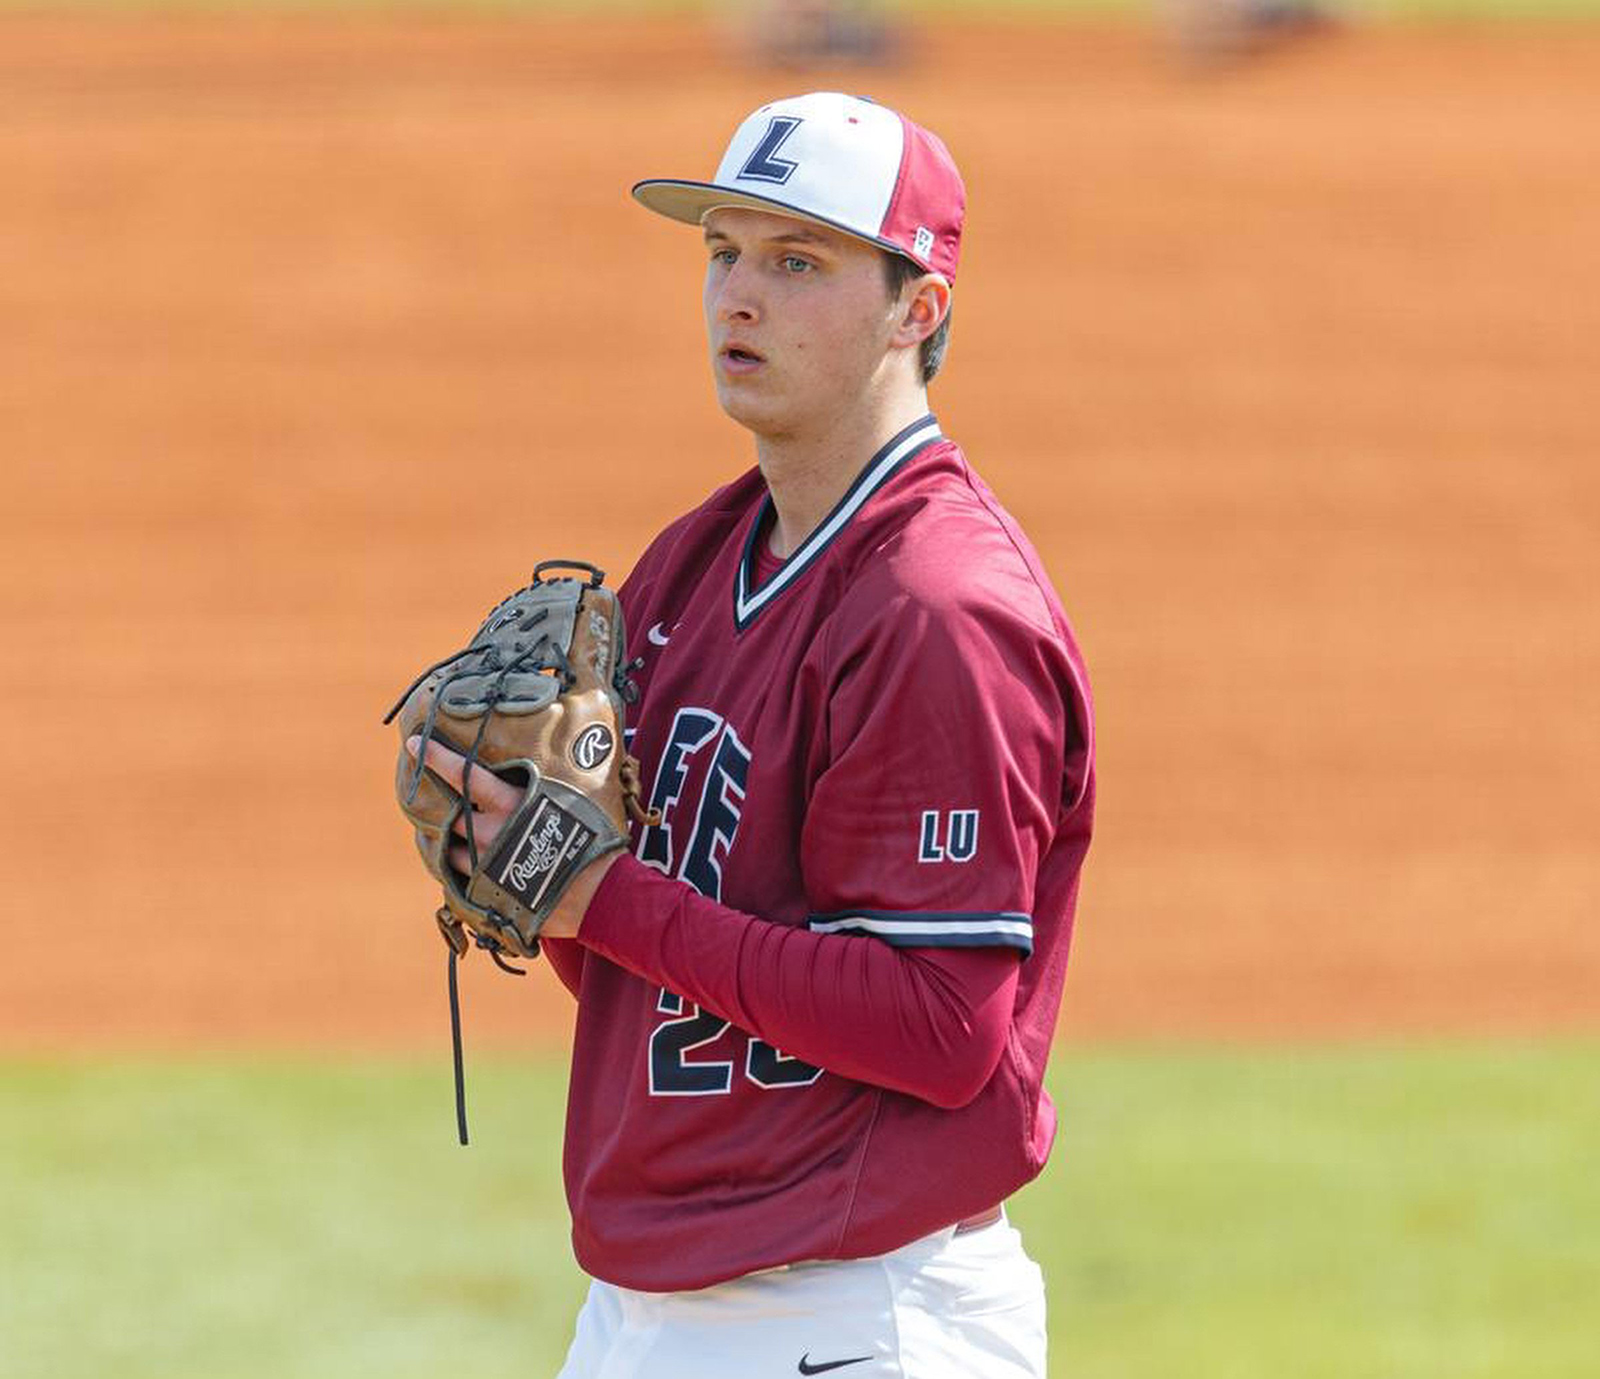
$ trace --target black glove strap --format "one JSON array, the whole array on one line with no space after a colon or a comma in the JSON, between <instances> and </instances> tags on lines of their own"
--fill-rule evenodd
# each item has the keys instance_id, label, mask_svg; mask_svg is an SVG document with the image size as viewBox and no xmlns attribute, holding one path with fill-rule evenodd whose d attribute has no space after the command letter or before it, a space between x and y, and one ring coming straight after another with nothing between
<instances>
[{"instance_id":1,"label":"black glove strap","mask_svg":"<svg viewBox=\"0 0 1600 1379\"><path fill-rule=\"evenodd\" d=\"M449 946L447 975L452 1037L456 1115L459 1141L462 1146L469 1145L464 1086L464 1071L457 970L458 957L455 949Z\"/></svg>"},{"instance_id":2,"label":"black glove strap","mask_svg":"<svg viewBox=\"0 0 1600 1379\"><path fill-rule=\"evenodd\" d=\"M460 954L454 944L447 941L447 982L451 1024L455 1103L459 1143L464 1146L469 1145L464 1086L464 1064L457 966ZM481 936L474 935L478 945L486 949L500 969L515 976L525 976L525 971L508 964L491 944ZM442 910L441 915L449 913Z\"/></svg>"}]
</instances>

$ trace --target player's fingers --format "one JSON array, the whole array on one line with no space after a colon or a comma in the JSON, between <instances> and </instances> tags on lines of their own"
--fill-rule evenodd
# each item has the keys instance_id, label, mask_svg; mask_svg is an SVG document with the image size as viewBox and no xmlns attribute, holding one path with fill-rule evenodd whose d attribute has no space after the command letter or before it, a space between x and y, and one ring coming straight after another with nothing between
<instances>
[{"instance_id":1,"label":"player's fingers","mask_svg":"<svg viewBox=\"0 0 1600 1379\"><path fill-rule=\"evenodd\" d=\"M455 842L449 847L448 854L451 865L461 874L469 876L474 872L474 860L465 842ZM491 840L480 837L477 846L477 863L481 866L488 854Z\"/></svg>"},{"instance_id":2,"label":"player's fingers","mask_svg":"<svg viewBox=\"0 0 1600 1379\"><path fill-rule=\"evenodd\" d=\"M498 811L482 811L471 814L473 836L480 851L490 847L509 818L509 813ZM464 841L467 836L467 815L463 813L457 816L452 825L452 832Z\"/></svg>"},{"instance_id":3,"label":"player's fingers","mask_svg":"<svg viewBox=\"0 0 1600 1379\"><path fill-rule=\"evenodd\" d=\"M423 759L426 766L438 775L459 793L462 787L465 758L436 740L430 740L427 744ZM419 735L413 735L406 741L406 749L414 759L423 745Z\"/></svg>"},{"instance_id":4,"label":"player's fingers","mask_svg":"<svg viewBox=\"0 0 1600 1379\"><path fill-rule=\"evenodd\" d=\"M509 812L521 799L521 792L501 779L488 769L480 765L473 769L469 784L471 801L486 812ZM426 766L437 774L458 793L464 793L465 757L434 739L427 743L423 760ZM421 736L414 735L407 740L406 747L411 756L415 757L421 745Z\"/></svg>"},{"instance_id":5,"label":"player's fingers","mask_svg":"<svg viewBox=\"0 0 1600 1379\"><path fill-rule=\"evenodd\" d=\"M467 762L460 752L453 752L442 742L429 742L426 752L422 753L422 763L455 790L461 790L461 769ZM414 758L422 746L422 737L414 733L405 739L405 749Z\"/></svg>"}]
</instances>

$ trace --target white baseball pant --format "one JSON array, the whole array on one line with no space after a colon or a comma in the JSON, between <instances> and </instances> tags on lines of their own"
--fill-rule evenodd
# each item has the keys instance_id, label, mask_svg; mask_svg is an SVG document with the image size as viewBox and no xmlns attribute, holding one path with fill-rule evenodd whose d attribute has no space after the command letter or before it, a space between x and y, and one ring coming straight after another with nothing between
<instances>
[{"instance_id":1,"label":"white baseball pant","mask_svg":"<svg viewBox=\"0 0 1600 1379\"><path fill-rule=\"evenodd\" d=\"M1004 1217L987 1227L958 1233L952 1226L885 1255L858 1260L804 1263L752 1274L701 1290L666 1294L638 1292L595 1280L577 1320L575 1338L558 1379L775 1379L826 1374L835 1379L1044 1379L1046 1369L1045 1297L1040 1269L1024 1252L1019 1234Z\"/></svg>"}]
</instances>

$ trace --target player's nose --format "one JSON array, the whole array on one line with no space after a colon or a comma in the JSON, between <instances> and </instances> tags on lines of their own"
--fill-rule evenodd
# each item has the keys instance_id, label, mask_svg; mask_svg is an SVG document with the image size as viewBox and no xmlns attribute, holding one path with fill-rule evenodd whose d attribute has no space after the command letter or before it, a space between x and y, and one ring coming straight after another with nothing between
<instances>
[{"instance_id":1,"label":"player's nose","mask_svg":"<svg viewBox=\"0 0 1600 1379\"><path fill-rule=\"evenodd\" d=\"M760 318L761 308L756 275L747 269L741 260L708 284L708 313L713 320L721 323L738 322L754 322Z\"/></svg>"}]
</instances>

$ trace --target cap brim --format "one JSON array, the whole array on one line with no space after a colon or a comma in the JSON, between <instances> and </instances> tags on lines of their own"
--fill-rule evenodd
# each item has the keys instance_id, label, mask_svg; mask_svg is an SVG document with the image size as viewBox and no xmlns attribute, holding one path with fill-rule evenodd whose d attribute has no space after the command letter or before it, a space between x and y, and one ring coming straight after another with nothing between
<instances>
[{"instance_id":1,"label":"cap brim","mask_svg":"<svg viewBox=\"0 0 1600 1379\"><path fill-rule=\"evenodd\" d=\"M645 208L686 224L699 225L711 210L728 207L757 210L817 224L913 261L930 272L936 272L903 247L883 238L867 234L835 221L795 207L783 201L709 183L674 179L648 179L633 185L632 195Z\"/></svg>"}]
</instances>

